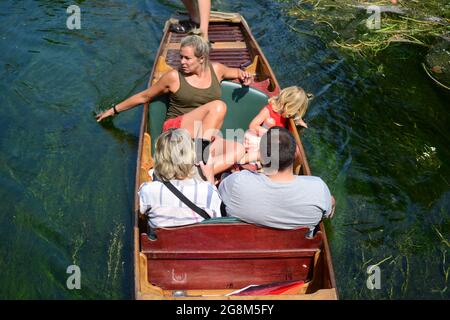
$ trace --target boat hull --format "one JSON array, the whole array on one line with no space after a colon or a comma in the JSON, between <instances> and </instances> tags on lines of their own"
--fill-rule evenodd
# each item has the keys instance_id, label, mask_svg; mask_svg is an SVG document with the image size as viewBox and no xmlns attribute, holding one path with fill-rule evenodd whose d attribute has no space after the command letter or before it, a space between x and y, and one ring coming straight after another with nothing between
<instances>
[{"instance_id":1,"label":"boat hull","mask_svg":"<svg viewBox=\"0 0 450 320\"><path fill-rule=\"evenodd\" d=\"M252 225L241 222L216 221L211 223L155 230L155 239L149 239L145 218L140 214L137 192L141 183L151 180L148 171L153 167L152 148L152 137L158 136L161 130L165 100L160 100L144 105L140 133L136 177L134 246L135 299L334 299L338 298L330 252L323 222L312 239L305 237L307 229L283 230ZM254 74L256 80L252 87L246 89L235 83L222 83L223 98L227 104L230 117L241 111L246 120L235 118L226 122L228 127L239 122L238 128L246 129L252 114L267 102L267 98L277 94L280 88L275 76L243 17L238 14L212 12L209 35L213 43L210 60L220 62L230 67L241 67ZM169 26L177 20L173 18L166 23L162 40L149 81L149 86L156 82L164 73L179 66L178 48L182 36L169 32ZM255 285L303 280L304 284L293 292L280 295L251 295L247 296L229 295L234 291L249 285ZM289 123L289 129L293 134L300 149L294 168L296 174L311 175L301 140L292 119Z\"/></svg>"}]
</instances>

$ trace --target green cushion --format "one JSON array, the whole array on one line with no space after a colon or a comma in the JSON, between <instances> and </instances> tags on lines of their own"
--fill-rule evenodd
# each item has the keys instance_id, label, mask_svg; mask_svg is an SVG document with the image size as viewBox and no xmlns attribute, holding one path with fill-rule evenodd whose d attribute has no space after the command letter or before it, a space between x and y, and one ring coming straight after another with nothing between
<instances>
[{"instance_id":1,"label":"green cushion","mask_svg":"<svg viewBox=\"0 0 450 320\"><path fill-rule=\"evenodd\" d=\"M228 81L221 82L222 92L222 99L227 105L227 113L221 130L225 138L226 129L235 129L240 128L245 131L251 121L268 102L268 96L259 90L248 87L243 87L239 84ZM152 140L152 154L154 154L154 143L162 131L162 127L165 120L168 104L168 96L164 95L151 102L149 112L149 129Z\"/></svg>"},{"instance_id":2,"label":"green cushion","mask_svg":"<svg viewBox=\"0 0 450 320\"><path fill-rule=\"evenodd\" d=\"M227 105L227 113L222 128L222 133L225 134L225 129L236 129L240 128L246 131L251 121L268 102L268 96L264 93L258 90L248 87L243 87L239 84L227 81L222 81L222 99Z\"/></svg>"},{"instance_id":3,"label":"green cushion","mask_svg":"<svg viewBox=\"0 0 450 320\"><path fill-rule=\"evenodd\" d=\"M168 100L168 95L163 95L152 101L149 106L149 116L148 123L150 135L152 139L152 154L154 154L154 144L157 137L161 134L164 121L165 121L169 98Z\"/></svg>"},{"instance_id":4,"label":"green cushion","mask_svg":"<svg viewBox=\"0 0 450 320\"><path fill-rule=\"evenodd\" d=\"M199 222L202 224L218 224L233 223L237 223L244 222L238 218L234 217L219 217L217 218L213 218L206 220L201 221L203 222Z\"/></svg>"}]
</instances>

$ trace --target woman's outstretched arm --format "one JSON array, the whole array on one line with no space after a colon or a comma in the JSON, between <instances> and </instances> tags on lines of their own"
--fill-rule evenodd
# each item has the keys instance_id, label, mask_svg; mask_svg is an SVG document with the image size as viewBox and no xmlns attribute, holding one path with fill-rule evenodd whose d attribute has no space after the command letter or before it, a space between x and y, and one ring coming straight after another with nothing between
<instances>
[{"instance_id":1,"label":"woman's outstretched arm","mask_svg":"<svg viewBox=\"0 0 450 320\"><path fill-rule=\"evenodd\" d=\"M169 92L174 83L178 81L177 72L178 71L172 70L163 75L160 80L149 88L130 97L111 108L97 115L96 118L97 122L99 122L106 118L135 107L139 105L144 104L149 102L153 99L158 96Z\"/></svg>"}]
</instances>

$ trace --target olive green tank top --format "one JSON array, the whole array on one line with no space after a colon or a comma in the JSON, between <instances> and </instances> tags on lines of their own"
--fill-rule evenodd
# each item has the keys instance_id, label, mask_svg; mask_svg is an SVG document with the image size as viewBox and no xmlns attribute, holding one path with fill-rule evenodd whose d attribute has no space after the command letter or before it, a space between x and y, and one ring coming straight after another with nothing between
<instances>
[{"instance_id":1,"label":"olive green tank top","mask_svg":"<svg viewBox=\"0 0 450 320\"><path fill-rule=\"evenodd\" d=\"M186 80L184 76L181 72L178 72L179 76L180 86L176 92L169 95L169 106L166 117L166 120L183 115L193 110L198 107L214 100L221 100L221 87L211 64L208 65L211 73L211 84L209 88L201 89L191 86Z\"/></svg>"}]
</instances>

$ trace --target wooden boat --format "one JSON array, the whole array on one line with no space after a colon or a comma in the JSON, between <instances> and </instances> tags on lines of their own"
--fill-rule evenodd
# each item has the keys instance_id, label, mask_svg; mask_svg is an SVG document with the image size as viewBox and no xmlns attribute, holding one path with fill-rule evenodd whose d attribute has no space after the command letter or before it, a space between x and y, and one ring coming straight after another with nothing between
<instances>
[{"instance_id":1,"label":"wooden boat","mask_svg":"<svg viewBox=\"0 0 450 320\"><path fill-rule=\"evenodd\" d=\"M160 134L165 117L167 97L162 97L144 106L141 126L137 161L134 236L135 299L337 299L338 297L330 252L323 223L313 238L306 238L307 229L280 230L247 224L231 218L221 218L194 225L155 230L155 238L151 239L147 233L147 223L139 213L137 192L141 183L151 180L147 171L153 166L152 151L153 139ZM222 130L229 128L247 129L250 121L267 102L268 97L279 92L279 85L271 68L251 33L246 21L239 14L212 12L209 33L212 44L211 60L220 62L231 67L242 67L247 65L246 70L255 75L255 83L248 87L242 87L238 82L222 81L222 98L227 104L227 114ZM166 23L161 43L150 78L149 85L155 82L167 71L179 66L179 45L183 35L170 33L169 28L171 23L177 23L173 17ZM245 296L227 295L232 292L250 285L274 284L287 281L305 281L304 285L294 291L281 295L255 295ZM306 175L311 174L301 141L295 125L292 121L288 127L294 135L301 151L295 163L295 173Z\"/></svg>"}]
</instances>

